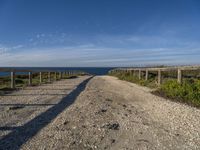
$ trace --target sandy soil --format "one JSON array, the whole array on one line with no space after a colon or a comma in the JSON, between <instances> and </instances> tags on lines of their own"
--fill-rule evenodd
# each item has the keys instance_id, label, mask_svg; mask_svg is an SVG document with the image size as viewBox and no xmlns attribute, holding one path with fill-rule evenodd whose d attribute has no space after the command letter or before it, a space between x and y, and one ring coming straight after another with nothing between
<instances>
[{"instance_id":1,"label":"sandy soil","mask_svg":"<svg viewBox=\"0 0 200 150\"><path fill-rule=\"evenodd\" d=\"M143 150L148 149L181 149L200 149L200 110L192 107L170 101L151 94L150 89L133 84L125 81L121 81L113 77L105 76L97 76L93 78L87 77L82 77L74 79L58 81L52 84L35 87L30 87L24 90L16 92L12 95L0 97L0 149L53 149L111 149L116 150L127 149L139 149Z\"/></svg>"}]
</instances>

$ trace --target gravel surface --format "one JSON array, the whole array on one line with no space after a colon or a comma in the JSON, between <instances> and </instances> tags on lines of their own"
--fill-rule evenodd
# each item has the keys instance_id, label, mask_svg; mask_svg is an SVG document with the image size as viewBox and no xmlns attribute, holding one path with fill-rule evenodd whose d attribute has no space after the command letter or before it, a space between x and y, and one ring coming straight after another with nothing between
<instances>
[{"instance_id":1,"label":"gravel surface","mask_svg":"<svg viewBox=\"0 0 200 150\"><path fill-rule=\"evenodd\" d=\"M35 87L30 87L21 91L16 92L11 96L1 96L0 99L0 138L0 149L35 149L39 150L48 149L74 149L78 150L85 149L127 149L139 149L143 150L148 149L178 149L182 150L187 149L200 149L200 110L195 108L174 102L165 99L151 94L151 90L125 81L120 81L114 77L106 76L97 76L93 78L87 77L81 77L74 79L58 81L52 84ZM14 103L18 105L8 105Z\"/></svg>"}]
</instances>

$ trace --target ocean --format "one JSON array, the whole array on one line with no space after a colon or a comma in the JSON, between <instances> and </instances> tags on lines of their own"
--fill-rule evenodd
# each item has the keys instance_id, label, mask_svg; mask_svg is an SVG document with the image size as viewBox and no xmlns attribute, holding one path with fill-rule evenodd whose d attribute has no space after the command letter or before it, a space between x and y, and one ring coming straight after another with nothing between
<instances>
[{"instance_id":1,"label":"ocean","mask_svg":"<svg viewBox=\"0 0 200 150\"><path fill-rule=\"evenodd\" d=\"M74 70L83 71L93 75L106 75L110 69L111 70L115 68L107 67L13 67L14 69L19 70L30 70L35 71L40 70L44 70L59 71L69 70L72 71ZM4 72L0 72L0 76L6 76L10 75L10 73ZM26 73L17 73L20 74L28 74ZM0 67L0 68L4 68L5 67ZM6 68L8 68L7 66Z\"/></svg>"}]
</instances>

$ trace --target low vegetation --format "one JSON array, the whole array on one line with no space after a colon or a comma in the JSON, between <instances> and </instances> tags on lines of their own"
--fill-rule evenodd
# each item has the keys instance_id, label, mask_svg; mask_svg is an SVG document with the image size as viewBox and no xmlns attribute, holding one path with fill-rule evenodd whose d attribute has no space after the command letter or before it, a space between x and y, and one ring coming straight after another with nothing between
<instances>
[{"instance_id":1,"label":"low vegetation","mask_svg":"<svg viewBox=\"0 0 200 150\"><path fill-rule=\"evenodd\" d=\"M9 91L13 89L10 89L11 81L9 80L11 80L9 76L5 76L7 77L0 77L0 94L4 92L2 91ZM26 86L28 86L28 79L29 79L28 75L16 75L15 81L16 85L16 88L22 88ZM32 86L35 86L40 84L39 73L35 73L34 75L33 73L32 82ZM42 76L42 83L48 83L48 75L47 73L43 73ZM76 75L63 75L62 78L64 79L68 79L75 78L78 76ZM55 79L55 75L53 72L51 75L51 80L54 81ZM56 78L59 79L59 74L57 74ZM80 75L82 75L81 73Z\"/></svg>"},{"instance_id":2,"label":"low vegetation","mask_svg":"<svg viewBox=\"0 0 200 150\"><path fill-rule=\"evenodd\" d=\"M159 90L158 91L161 95L177 100L185 103L199 107L200 107L200 80L192 79L185 79L182 84L180 84L176 81L174 80L170 80L162 84Z\"/></svg>"},{"instance_id":3,"label":"low vegetation","mask_svg":"<svg viewBox=\"0 0 200 150\"><path fill-rule=\"evenodd\" d=\"M139 85L146 86L153 88L156 87L156 83L154 81L154 77L152 74L151 77L147 81L143 79L139 80L138 76L132 74L125 72L127 73L123 72L119 72L117 73L110 73L108 74L116 77L117 77L121 80L123 80L139 84Z\"/></svg>"},{"instance_id":4,"label":"low vegetation","mask_svg":"<svg viewBox=\"0 0 200 150\"><path fill-rule=\"evenodd\" d=\"M190 78L184 78L182 84L178 83L174 75L174 71L173 73L168 73L168 77L165 73L163 76L165 76L161 85L159 86L157 85L156 80L156 74L152 73L149 74L149 79L147 80L144 79L144 75L140 81L138 77L139 76L124 72L118 72L112 73L114 72L110 73L109 74L109 75L117 77L121 80L125 80L131 82L144 86L150 87L151 88L155 88L156 90L154 93L171 99L177 101L186 103L193 106L200 107L200 80L192 77L192 74L190 74Z\"/></svg>"}]
</instances>

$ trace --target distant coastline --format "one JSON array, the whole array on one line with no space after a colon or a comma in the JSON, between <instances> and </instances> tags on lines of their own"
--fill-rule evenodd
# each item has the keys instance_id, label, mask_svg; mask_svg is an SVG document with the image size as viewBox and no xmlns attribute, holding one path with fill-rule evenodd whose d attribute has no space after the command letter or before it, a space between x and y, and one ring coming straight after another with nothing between
<instances>
[{"instance_id":1,"label":"distant coastline","mask_svg":"<svg viewBox=\"0 0 200 150\"><path fill-rule=\"evenodd\" d=\"M5 67L8 68L12 68L21 70L25 69L30 70L39 70L37 69L42 70L42 69L47 70L56 70L54 71L61 70L59 71L68 70L72 70L70 71L76 70L83 71L89 73L93 75L104 75L108 73L108 71L112 70L113 69L115 68L113 67ZM10 73L4 72L0 72L0 76L6 76L10 75ZM28 74L26 73L19 73L22 74ZM1 68L6 68L4 67L0 67Z\"/></svg>"}]
</instances>

